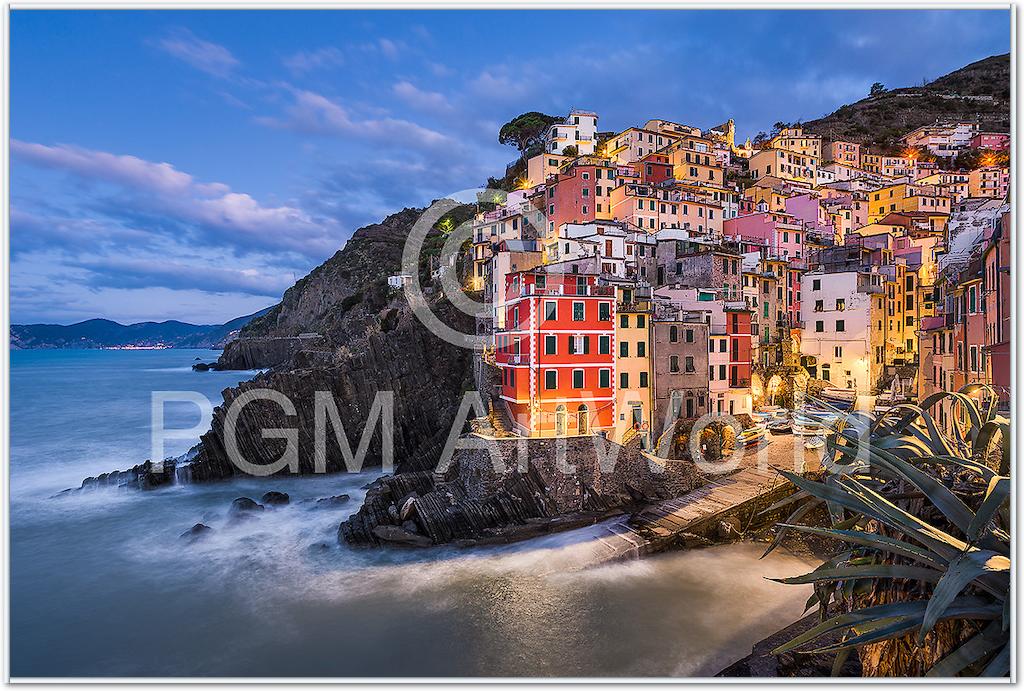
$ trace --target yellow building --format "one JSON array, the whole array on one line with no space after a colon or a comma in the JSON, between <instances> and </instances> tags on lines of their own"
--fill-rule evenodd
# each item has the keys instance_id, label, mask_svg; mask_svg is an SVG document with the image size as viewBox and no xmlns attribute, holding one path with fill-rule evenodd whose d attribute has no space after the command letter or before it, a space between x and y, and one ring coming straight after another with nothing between
<instances>
[{"instance_id":1,"label":"yellow building","mask_svg":"<svg viewBox=\"0 0 1024 691\"><path fill-rule=\"evenodd\" d=\"M896 212L924 212L938 215L949 214L950 210L950 198L944 195L939 188L929 185L900 183L879 189L869 194L868 223L876 223L889 213Z\"/></svg>"},{"instance_id":2,"label":"yellow building","mask_svg":"<svg viewBox=\"0 0 1024 691\"><path fill-rule=\"evenodd\" d=\"M754 154L749 161L749 170L752 177L756 180L764 177L771 176L812 186L817 185L817 169L819 160L817 156L781 149L765 149Z\"/></svg>"},{"instance_id":3,"label":"yellow building","mask_svg":"<svg viewBox=\"0 0 1024 691\"><path fill-rule=\"evenodd\" d=\"M820 160L822 152L822 140L820 136L807 134L799 127L788 127L783 129L776 135L769 140L767 144L768 148L788 151L812 157Z\"/></svg>"},{"instance_id":4,"label":"yellow building","mask_svg":"<svg viewBox=\"0 0 1024 691\"><path fill-rule=\"evenodd\" d=\"M653 313L651 291L649 287L636 287L630 282L616 286L617 302L617 318L614 351L616 355L616 416L613 439L624 444L636 434L643 434L651 429L652 399L653 386L651 364L651 321Z\"/></svg>"}]
</instances>

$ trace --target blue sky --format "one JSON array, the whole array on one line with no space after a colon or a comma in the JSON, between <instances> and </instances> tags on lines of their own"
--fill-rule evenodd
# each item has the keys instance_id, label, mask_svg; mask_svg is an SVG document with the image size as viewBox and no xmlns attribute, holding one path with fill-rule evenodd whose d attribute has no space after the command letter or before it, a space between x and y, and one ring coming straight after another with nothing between
<instances>
[{"instance_id":1,"label":"blue sky","mask_svg":"<svg viewBox=\"0 0 1024 691\"><path fill-rule=\"evenodd\" d=\"M741 136L750 136L779 120L812 119L864 96L875 80L892 87L918 84L1010 47L1009 11L419 11L18 11L11 13L11 321L67 323L98 316L125 322L168 318L215 323L274 304L289 285L340 248L355 229L405 206L421 206L448 193L481 185L516 155L495 140L500 124L526 110L562 114L574 106L598 111L601 130L616 130L657 117L707 127L734 117Z\"/></svg>"}]
</instances>

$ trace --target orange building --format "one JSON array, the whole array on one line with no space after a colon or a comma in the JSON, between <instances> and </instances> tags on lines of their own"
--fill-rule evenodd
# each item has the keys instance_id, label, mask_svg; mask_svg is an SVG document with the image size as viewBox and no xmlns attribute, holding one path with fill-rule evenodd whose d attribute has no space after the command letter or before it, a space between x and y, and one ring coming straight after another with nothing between
<instances>
[{"instance_id":1,"label":"orange building","mask_svg":"<svg viewBox=\"0 0 1024 691\"><path fill-rule=\"evenodd\" d=\"M597 274L572 274L549 272L543 266L532 270L510 274L506 280L505 327L496 334L496 362L502 377L501 397L508 405L510 414L518 433L530 436L590 435L602 431L613 431L615 423L615 321L616 301L613 287L597 284Z\"/></svg>"}]
</instances>

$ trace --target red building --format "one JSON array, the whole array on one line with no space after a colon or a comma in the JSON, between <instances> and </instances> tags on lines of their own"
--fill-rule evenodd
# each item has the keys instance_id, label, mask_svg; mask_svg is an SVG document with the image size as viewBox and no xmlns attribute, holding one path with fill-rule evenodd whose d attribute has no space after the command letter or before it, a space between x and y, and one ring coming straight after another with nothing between
<instances>
[{"instance_id":1,"label":"red building","mask_svg":"<svg viewBox=\"0 0 1024 691\"><path fill-rule=\"evenodd\" d=\"M615 295L612 286L597 285L597 274L548 273L543 266L532 270L510 274L506 280L506 328L496 334L496 362L502 377L502 399L506 401L518 432L530 436L584 435L613 430L615 422Z\"/></svg>"},{"instance_id":2,"label":"red building","mask_svg":"<svg viewBox=\"0 0 1024 691\"><path fill-rule=\"evenodd\" d=\"M548 218L548 232L553 233L565 223L584 223L596 220L608 220L612 218L611 209L610 192L618 183L616 176L616 167L604 159L587 156L578 158L575 162L558 173L550 182L545 193L546 203L544 208Z\"/></svg>"},{"instance_id":3,"label":"red building","mask_svg":"<svg viewBox=\"0 0 1024 691\"><path fill-rule=\"evenodd\" d=\"M1010 135L1003 133L979 132L973 136L970 142L970 148L979 149L1002 150L1008 150L1010 146Z\"/></svg>"},{"instance_id":4,"label":"red building","mask_svg":"<svg viewBox=\"0 0 1024 691\"><path fill-rule=\"evenodd\" d=\"M751 355L751 328L752 316L750 311L744 306L740 307L741 303L733 303L725 302L726 332L729 338L729 363L728 367L729 385L731 389L749 389L750 385L752 364Z\"/></svg>"},{"instance_id":5,"label":"red building","mask_svg":"<svg viewBox=\"0 0 1024 691\"><path fill-rule=\"evenodd\" d=\"M1010 213L1003 214L986 244L983 254L984 268L983 281L985 336L983 350L988 382L998 389L1001 403L1008 404L1011 379L1011 352L1010 343L1012 330L1011 317L1011 301L1012 281L1010 273L1011 252L1010 241Z\"/></svg>"}]
</instances>

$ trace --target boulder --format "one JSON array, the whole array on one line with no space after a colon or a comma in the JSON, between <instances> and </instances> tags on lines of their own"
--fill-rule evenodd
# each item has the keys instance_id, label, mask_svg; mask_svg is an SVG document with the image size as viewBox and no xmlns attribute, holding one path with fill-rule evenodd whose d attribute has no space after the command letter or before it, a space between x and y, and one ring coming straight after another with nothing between
<instances>
[{"instance_id":1,"label":"boulder","mask_svg":"<svg viewBox=\"0 0 1024 691\"><path fill-rule=\"evenodd\" d=\"M405 500L399 512L399 519L406 522L415 513L416 501L418 497L414 493Z\"/></svg>"},{"instance_id":2,"label":"boulder","mask_svg":"<svg viewBox=\"0 0 1024 691\"><path fill-rule=\"evenodd\" d=\"M316 508L332 508L343 505L350 500L350 496L347 494L343 494L319 499L316 502Z\"/></svg>"},{"instance_id":3,"label":"boulder","mask_svg":"<svg viewBox=\"0 0 1024 691\"><path fill-rule=\"evenodd\" d=\"M192 370L198 372L206 372L211 370L210 365L206 363L200 362L192 365Z\"/></svg>"},{"instance_id":4,"label":"boulder","mask_svg":"<svg viewBox=\"0 0 1024 691\"><path fill-rule=\"evenodd\" d=\"M264 506L247 497L239 497L234 500L229 508L229 514L235 516L248 514L256 512L262 512L265 508Z\"/></svg>"},{"instance_id":5,"label":"boulder","mask_svg":"<svg viewBox=\"0 0 1024 691\"><path fill-rule=\"evenodd\" d=\"M261 504L273 506L287 505L290 501L290 496L286 493L275 491L267 491L261 498Z\"/></svg>"},{"instance_id":6,"label":"boulder","mask_svg":"<svg viewBox=\"0 0 1024 691\"><path fill-rule=\"evenodd\" d=\"M187 542L192 543L207 536L214 529L202 523L197 523L180 535L180 539L186 540Z\"/></svg>"},{"instance_id":7,"label":"boulder","mask_svg":"<svg viewBox=\"0 0 1024 691\"><path fill-rule=\"evenodd\" d=\"M408 531L401 527L393 525L378 525L373 528L373 534L380 540L389 544L414 547L428 547L433 545L433 542L427 537Z\"/></svg>"}]
</instances>

